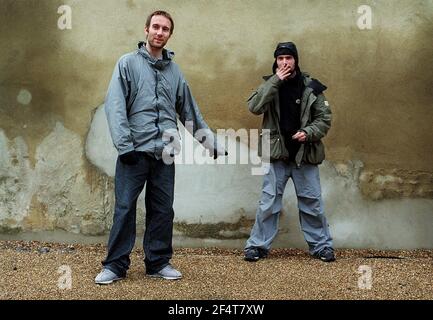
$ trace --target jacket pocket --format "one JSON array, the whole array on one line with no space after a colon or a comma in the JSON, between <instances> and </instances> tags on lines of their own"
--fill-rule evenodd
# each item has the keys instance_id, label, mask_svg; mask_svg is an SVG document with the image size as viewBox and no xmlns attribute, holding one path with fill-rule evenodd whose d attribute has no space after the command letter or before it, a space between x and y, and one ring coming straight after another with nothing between
<instances>
[{"instance_id":1,"label":"jacket pocket","mask_svg":"<svg viewBox=\"0 0 433 320\"><path fill-rule=\"evenodd\" d=\"M270 135L270 158L273 159L278 159L284 155L284 143L279 135L280 134Z\"/></svg>"},{"instance_id":2,"label":"jacket pocket","mask_svg":"<svg viewBox=\"0 0 433 320\"><path fill-rule=\"evenodd\" d=\"M269 159L280 159L281 157L288 156L285 150L284 141L280 136L277 130L272 130L267 136L262 133L260 136L258 151L259 156L264 157L269 157Z\"/></svg>"},{"instance_id":3,"label":"jacket pocket","mask_svg":"<svg viewBox=\"0 0 433 320\"><path fill-rule=\"evenodd\" d=\"M315 165L321 164L324 161L325 157L325 150L324 145L321 140L313 142L308 143L305 145L304 160L307 163Z\"/></svg>"}]
</instances>

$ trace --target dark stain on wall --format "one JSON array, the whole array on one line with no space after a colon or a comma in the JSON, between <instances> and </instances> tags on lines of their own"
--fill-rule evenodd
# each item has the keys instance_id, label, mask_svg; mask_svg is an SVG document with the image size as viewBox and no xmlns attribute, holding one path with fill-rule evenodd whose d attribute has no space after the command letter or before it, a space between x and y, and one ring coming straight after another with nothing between
<instances>
[{"instance_id":1,"label":"dark stain on wall","mask_svg":"<svg viewBox=\"0 0 433 320\"><path fill-rule=\"evenodd\" d=\"M1 63L0 68L0 128L4 129L9 139L19 136L23 136L29 148L30 157L34 164L35 149L40 143L53 129L57 121L62 122L68 129L77 132L83 139L91 120L89 105L97 105L103 98L104 92L97 90L102 80L108 82L112 68L111 63L95 60L74 50L63 47L63 39L70 30L58 30L57 21L60 16L57 12L57 8L62 5L61 1L13 1L7 0L0 3L1 21L1 31L0 36L1 42L9 44L0 48ZM21 90L29 91L32 97L30 102L26 105L21 104L16 100ZM105 80L98 79L101 73L107 74Z\"/></svg>"}]
</instances>

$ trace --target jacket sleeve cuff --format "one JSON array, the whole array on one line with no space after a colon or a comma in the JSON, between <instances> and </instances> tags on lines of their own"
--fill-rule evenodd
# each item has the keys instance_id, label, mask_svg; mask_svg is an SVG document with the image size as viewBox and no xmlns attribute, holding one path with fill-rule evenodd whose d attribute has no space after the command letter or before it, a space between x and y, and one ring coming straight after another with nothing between
<instances>
[{"instance_id":1,"label":"jacket sleeve cuff","mask_svg":"<svg viewBox=\"0 0 433 320\"><path fill-rule=\"evenodd\" d=\"M275 74L269 78L269 80L272 84L273 85L277 87L278 87L284 82Z\"/></svg>"},{"instance_id":2,"label":"jacket sleeve cuff","mask_svg":"<svg viewBox=\"0 0 433 320\"><path fill-rule=\"evenodd\" d=\"M307 138L306 140L307 142L311 142L312 140L312 131L311 129L307 127L308 128L304 128L300 130L304 132L305 132L306 136L307 134Z\"/></svg>"}]
</instances>

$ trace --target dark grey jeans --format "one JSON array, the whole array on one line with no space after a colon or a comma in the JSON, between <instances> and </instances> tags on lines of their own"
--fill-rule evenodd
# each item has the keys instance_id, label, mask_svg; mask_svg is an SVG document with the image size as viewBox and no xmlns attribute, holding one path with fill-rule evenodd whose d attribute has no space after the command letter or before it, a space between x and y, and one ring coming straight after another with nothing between
<instances>
[{"instance_id":1,"label":"dark grey jeans","mask_svg":"<svg viewBox=\"0 0 433 320\"><path fill-rule=\"evenodd\" d=\"M174 213L173 209L175 172L174 164L168 166L161 160L157 160L143 153L139 153L139 162L135 165L126 165L117 159L115 179L115 210L108 245L108 251L106 259L102 262L103 266L120 276L125 276L130 264L130 254L134 246L136 237L136 207L138 197L146 184L145 204L146 208L145 233L143 241L145 256L144 260L147 273L154 273L168 265L173 253L172 241Z\"/></svg>"}]
</instances>

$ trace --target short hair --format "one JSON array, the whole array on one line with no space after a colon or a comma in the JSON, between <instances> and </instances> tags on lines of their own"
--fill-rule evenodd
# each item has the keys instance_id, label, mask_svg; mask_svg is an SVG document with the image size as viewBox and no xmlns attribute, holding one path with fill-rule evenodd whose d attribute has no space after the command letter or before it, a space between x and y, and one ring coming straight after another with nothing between
<instances>
[{"instance_id":1,"label":"short hair","mask_svg":"<svg viewBox=\"0 0 433 320\"><path fill-rule=\"evenodd\" d=\"M159 10L157 10L150 14L147 19L145 24L146 28L149 28L150 26L151 20L153 17L158 15L163 16L170 20L171 24L170 35L173 34L174 28L174 23L173 19L170 14L165 11Z\"/></svg>"}]
</instances>

